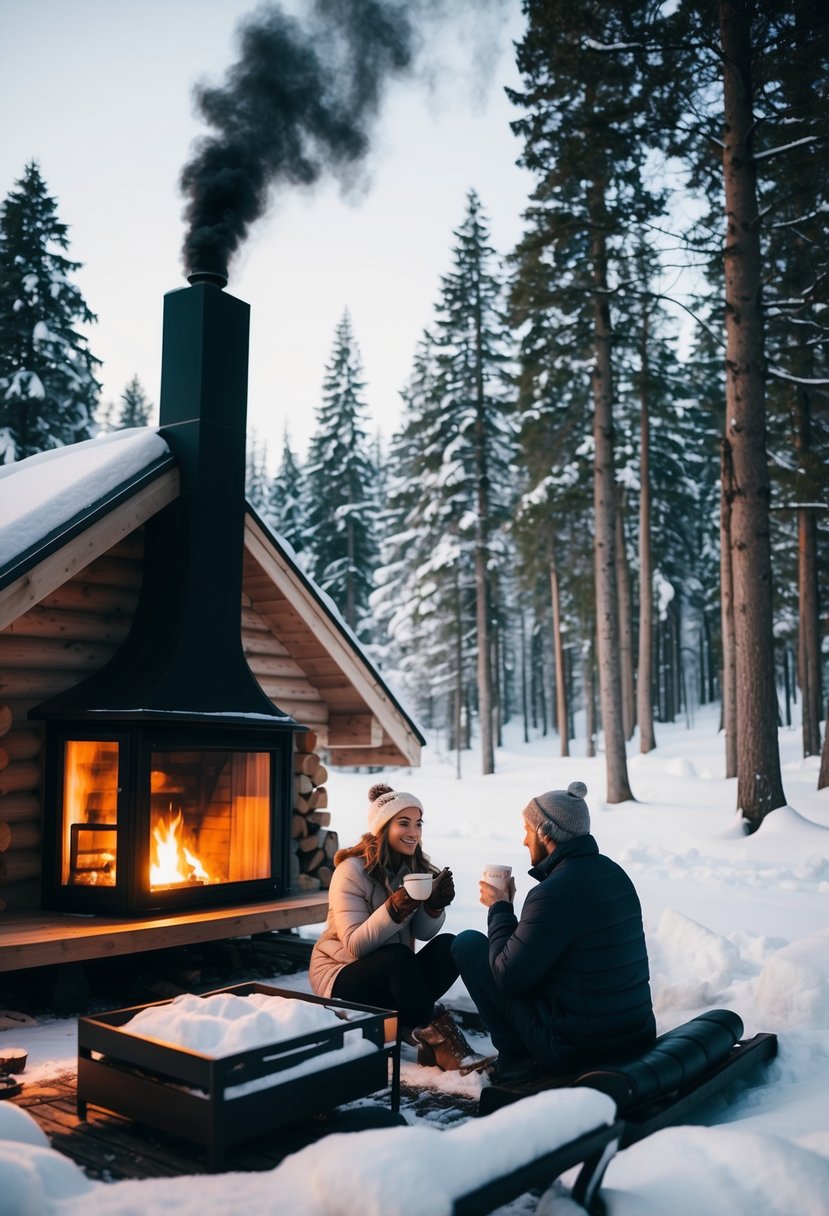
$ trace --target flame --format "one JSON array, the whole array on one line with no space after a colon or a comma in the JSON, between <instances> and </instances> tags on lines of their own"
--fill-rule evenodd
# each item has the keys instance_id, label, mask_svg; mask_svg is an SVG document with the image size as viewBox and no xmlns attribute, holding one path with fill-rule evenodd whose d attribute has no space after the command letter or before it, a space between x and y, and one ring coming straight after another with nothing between
<instances>
[{"instance_id":1,"label":"flame","mask_svg":"<svg viewBox=\"0 0 829 1216\"><path fill-rule=\"evenodd\" d=\"M68 740L65 744L64 760L61 880L62 884L114 886L116 881L116 862L114 847L116 838L119 762L119 744L112 740ZM73 834L77 836L79 845L77 857L72 855ZM94 824L98 830L78 833L78 827Z\"/></svg>"},{"instance_id":2,"label":"flame","mask_svg":"<svg viewBox=\"0 0 829 1216\"><path fill-rule=\"evenodd\" d=\"M211 879L198 857L185 846L183 840L183 817L180 809L174 816L171 805L169 817L162 817L152 831L150 878L151 887L171 886L181 884L210 883Z\"/></svg>"}]
</instances>

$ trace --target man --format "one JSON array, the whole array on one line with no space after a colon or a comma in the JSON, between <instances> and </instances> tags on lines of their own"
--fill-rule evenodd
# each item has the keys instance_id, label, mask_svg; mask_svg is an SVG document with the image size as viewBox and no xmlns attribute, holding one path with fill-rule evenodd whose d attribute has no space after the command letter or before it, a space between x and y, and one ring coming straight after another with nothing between
<instances>
[{"instance_id":1,"label":"man","mask_svg":"<svg viewBox=\"0 0 829 1216\"><path fill-rule=\"evenodd\" d=\"M618 864L600 854L591 832L585 784L575 781L565 790L553 790L532 799L523 812L532 876L539 883L525 898L520 920L512 907L516 889L511 879L508 899L493 885L480 881L481 903L488 907L488 936L470 929L457 935L452 948L462 978L499 1053L492 1079L504 1082L526 1080L541 1071L563 1076L589 1065L628 1059L650 1048L656 1036L640 902L630 879Z\"/></svg>"}]
</instances>

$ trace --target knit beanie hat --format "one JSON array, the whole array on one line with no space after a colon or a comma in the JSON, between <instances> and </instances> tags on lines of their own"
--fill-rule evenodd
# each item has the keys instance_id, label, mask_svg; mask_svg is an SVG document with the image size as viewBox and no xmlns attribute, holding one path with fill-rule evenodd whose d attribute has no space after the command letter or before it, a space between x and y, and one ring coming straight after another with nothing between
<instances>
[{"instance_id":1,"label":"knit beanie hat","mask_svg":"<svg viewBox=\"0 0 829 1216\"><path fill-rule=\"evenodd\" d=\"M555 842L563 842L590 834L590 814L584 798L588 789L583 782L574 781L564 790L550 791L533 798L523 810L523 817L527 824L535 828L539 837L549 839Z\"/></svg>"},{"instance_id":2,"label":"knit beanie hat","mask_svg":"<svg viewBox=\"0 0 829 1216\"><path fill-rule=\"evenodd\" d=\"M423 812L423 806L419 799L412 794L400 791L395 791L389 786L385 784L376 784L370 788L368 795L369 800L368 819L368 824L371 834L376 836L386 824L399 812L407 808L411 808Z\"/></svg>"}]
</instances>

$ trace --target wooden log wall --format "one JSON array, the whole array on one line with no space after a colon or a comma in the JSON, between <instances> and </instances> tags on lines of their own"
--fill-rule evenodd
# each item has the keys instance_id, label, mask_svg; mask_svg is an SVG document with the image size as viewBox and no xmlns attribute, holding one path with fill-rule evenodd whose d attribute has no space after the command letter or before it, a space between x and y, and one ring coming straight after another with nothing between
<instances>
[{"instance_id":1,"label":"wooden log wall","mask_svg":"<svg viewBox=\"0 0 829 1216\"><path fill-rule=\"evenodd\" d=\"M104 664L127 637L137 602L143 554L143 532L137 532L118 544L0 632L0 910L35 910L41 903L42 763L43 724L28 721L28 709L70 687ZM318 756L316 734L311 729L300 740L294 786L292 888L307 892L328 887L338 842L327 808L327 773ZM326 730L329 708L284 645L243 597L241 642L251 670L268 695L280 706L310 725Z\"/></svg>"},{"instance_id":2,"label":"wooden log wall","mask_svg":"<svg viewBox=\"0 0 829 1216\"><path fill-rule=\"evenodd\" d=\"M28 721L28 709L71 686L102 666L127 636L134 612L141 579L143 536L139 533L125 539L0 632L0 911L38 909L41 900L42 768L43 724Z\"/></svg>"},{"instance_id":3,"label":"wooden log wall","mask_svg":"<svg viewBox=\"0 0 829 1216\"><path fill-rule=\"evenodd\" d=\"M328 810L327 771L316 752L317 736L315 732L309 731L297 737L294 759L294 813L292 819L292 888L306 892L329 887L333 870L333 859L339 847L338 834L330 829L331 815Z\"/></svg>"}]
</instances>

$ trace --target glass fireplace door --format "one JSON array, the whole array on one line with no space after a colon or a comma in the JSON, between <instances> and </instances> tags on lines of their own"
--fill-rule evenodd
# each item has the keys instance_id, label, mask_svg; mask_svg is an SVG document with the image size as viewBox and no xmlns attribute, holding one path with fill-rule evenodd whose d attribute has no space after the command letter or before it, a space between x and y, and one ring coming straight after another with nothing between
<instances>
[{"instance_id":1,"label":"glass fireplace door","mask_svg":"<svg viewBox=\"0 0 829 1216\"><path fill-rule=\"evenodd\" d=\"M64 746L63 771L63 814L60 882L65 887L112 887L116 886L117 864L119 769L119 743L114 740L67 740Z\"/></svg>"},{"instance_id":2,"label":"glass fireplace door","mask_svg":"<svg viewBox=\"0 0 829 1216\"><path fill-rule=\"evenodd\" d=\"M149 884L151 892L271 878L271 754L265 751L195 750L152 750L150 763Z\"/></svg>"}]
</instances>

